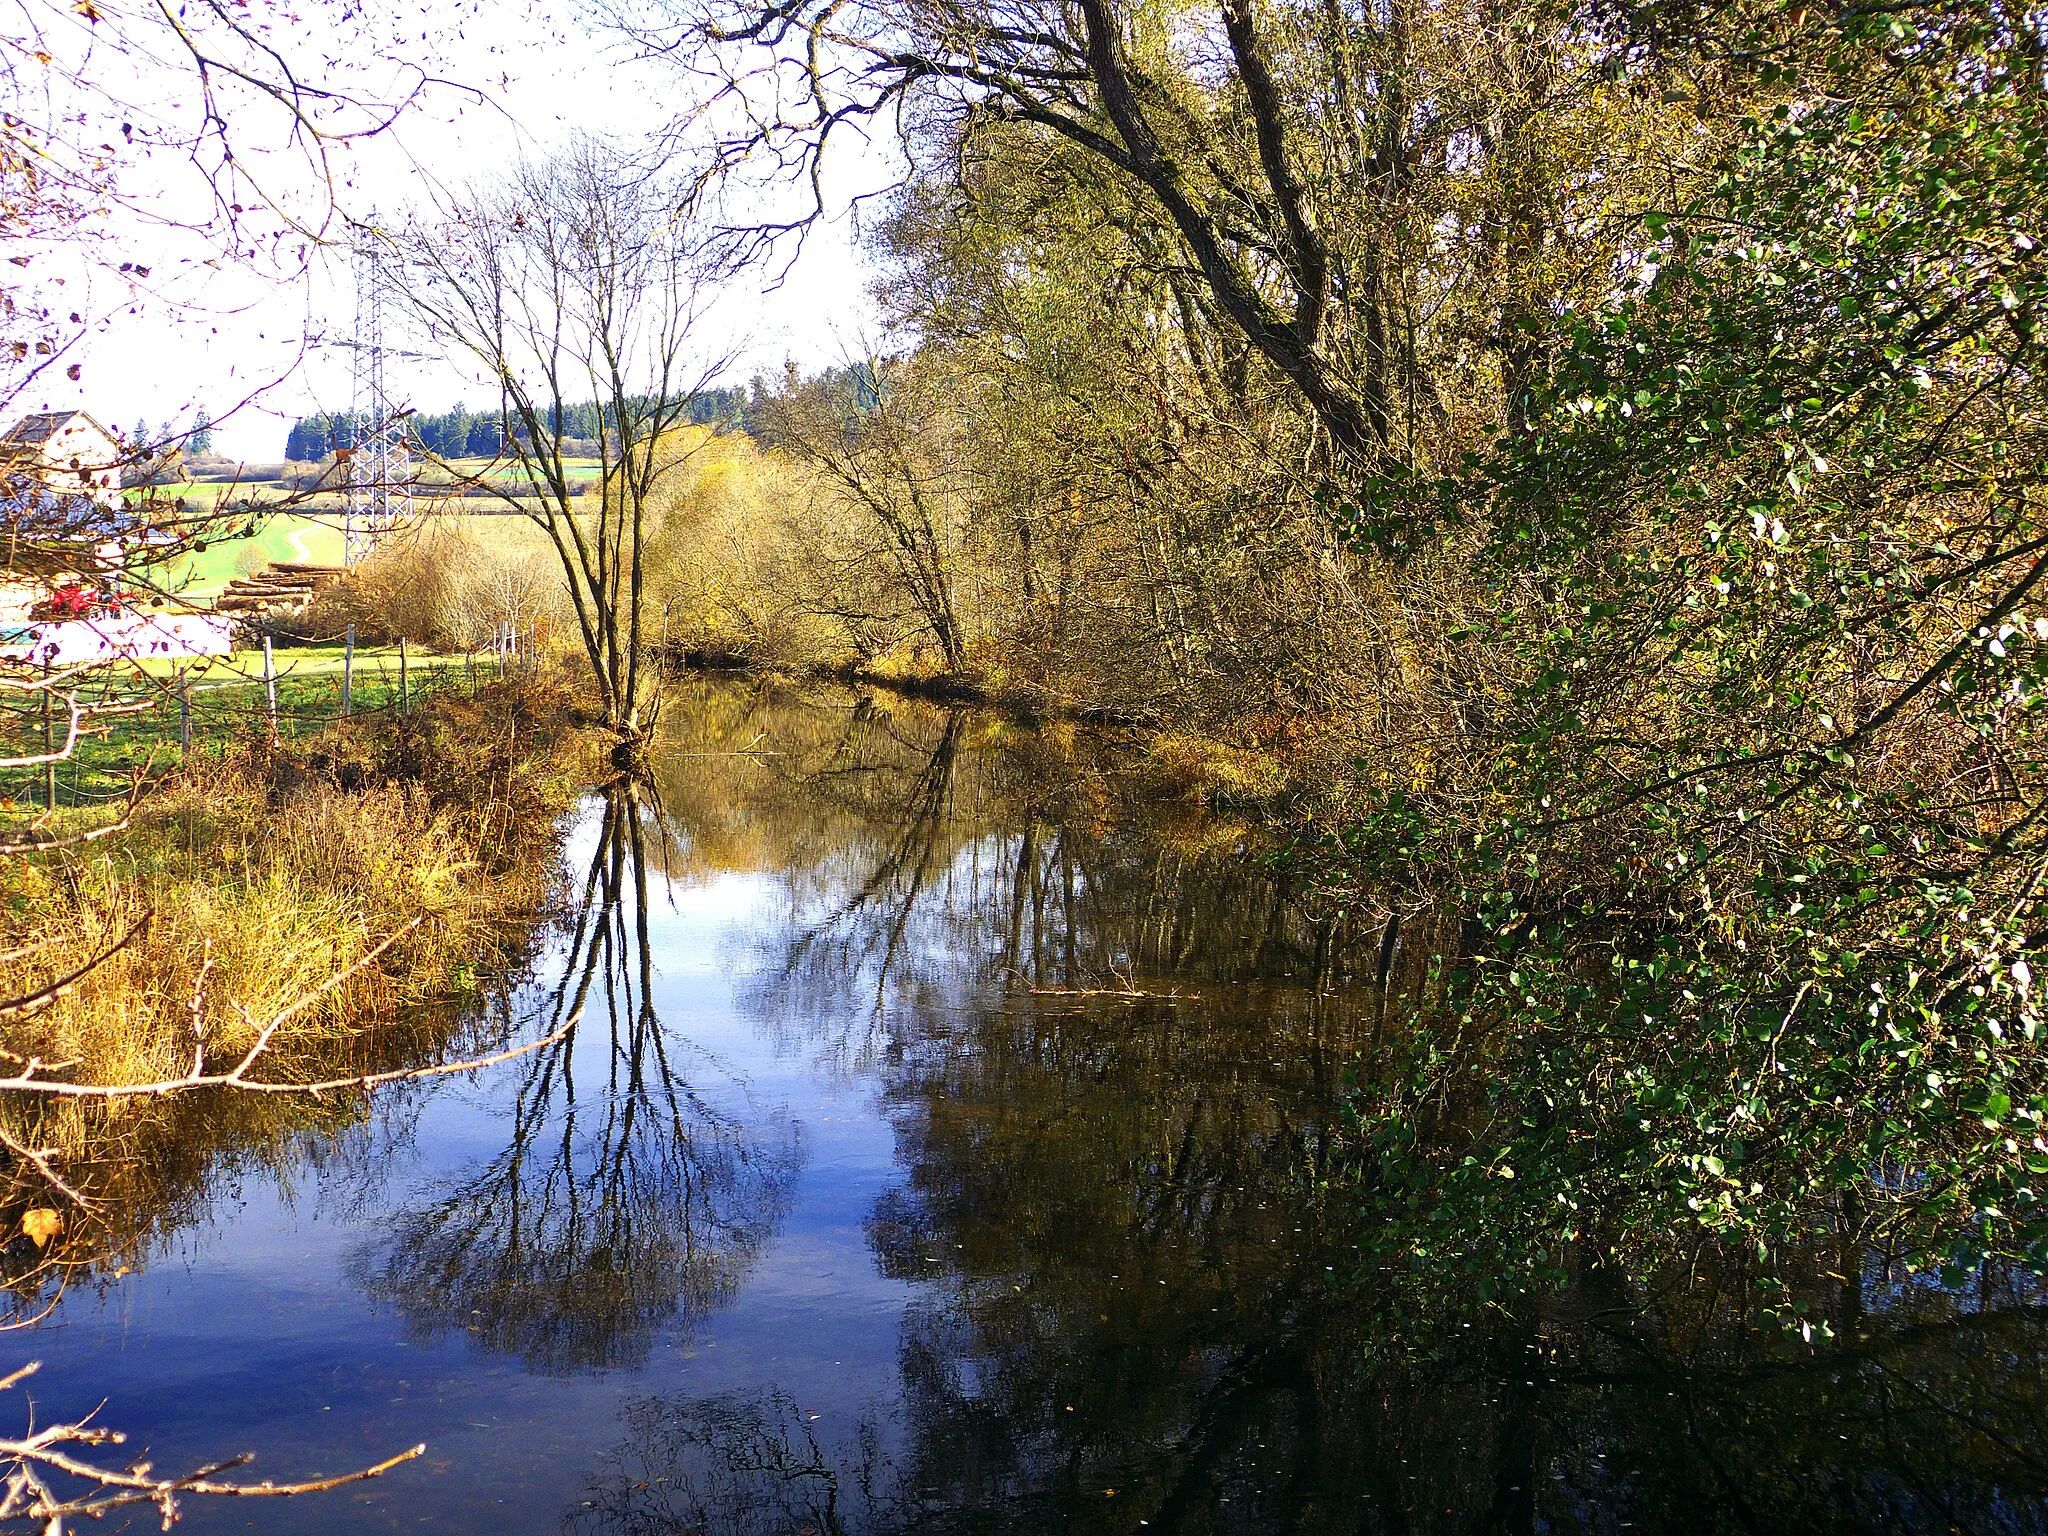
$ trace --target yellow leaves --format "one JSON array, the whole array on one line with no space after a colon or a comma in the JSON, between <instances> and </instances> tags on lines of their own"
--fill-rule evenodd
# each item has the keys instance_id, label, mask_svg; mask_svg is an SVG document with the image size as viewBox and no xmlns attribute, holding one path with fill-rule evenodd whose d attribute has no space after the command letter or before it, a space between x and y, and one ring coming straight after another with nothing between
<instances>
[{"instance_id":1,"label":"yellow leaves","mask_svg":"<svg viewBox=\"0 0 2048 1536\"><path fill-rule=\"evenodd\" d=\"M101 18L101 14L93 4L91 0L75 0L72 9L90 22L96 23Z\"/></svg>"},{"instance_id":2,"label":"yellow leaves","mask_svg":"<svg viewBox=\"0 0 2048 1536\"><path fill-rule=\"evenodd\" d=\"M26 1212L22 1219L22 1233L34 1241L39 1250L63 1230L63 1219L61 1213L51 1208L33 1208Z\"/></svg>"}]
</instances>

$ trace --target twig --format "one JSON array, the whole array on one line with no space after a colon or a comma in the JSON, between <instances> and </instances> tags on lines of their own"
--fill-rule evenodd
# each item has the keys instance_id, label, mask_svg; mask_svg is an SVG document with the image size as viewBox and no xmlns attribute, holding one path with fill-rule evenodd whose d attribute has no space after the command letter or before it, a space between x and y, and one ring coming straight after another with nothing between
<instances>
[{"instance_id":1,"label":"twig","mask_svg":"<svg viewBox=\"0 0 2048 1536\"><path fill-rule=\"evenodd\" d=\"M16 1075L0 1079L0 1091L54 1097L108 1099L163 1096L205 1088L225 1088L259 1093L320 1095L330 1091L480 1070L566 1039L580 1020L580 1012L543 1038L482 1057L424 1067L409 1067L309 1082L278 1082L253 1079L248 1074L267 1051L282 1025L375 963L386 951L426 920L423 915L395 930L354 962L280 1009L256 1029L254 1041L232 1068L211 1074L204 1070L203 1006L205 984L213 963L210 944L195 984L191 1005L195 1042L192 1068L182 1077L138 1083L84 1084L48 1079L38 1074L58 1067L31 1055ZM80 970L32 996L0 1005L0 1018L48 1005L138 936L150 921L148 914L127 935Z\"/></svg>"},{"instance_id":2,"label":"twig","mask_svg":"<svg viewBox=\"0 0 2048 1536\"><path fill-rule=\"evenodd\" d=\"M288 1005L273 1017L261 1032L257 1044L252 1047L242 1063L234 1070L238 1076L257 1056L280 1025L340 986L375 962L400 939L418 928L426 919L420 915L392 932L349 967L331 976L319 986Z\"/></svg>"},{"instance_id":3,"label":"twig","mask_svg":"<svg viewBox=\"0 0 2048 1536\"><path fill-rule=\"evenodd\" d=\"M1786 1014L1772 1037L1767 1055L1767 1067L1775 1068L1779 1044L1807 994L1816 983L1810 977L1800 985Z\"/></svg>"},{"instance_id":4,"label":"twig","mask_svg":"<svg viewBox=\"0 0 2048 1536\"><path fill-rule=\"evenodd\" d=\"M70 993L82 981L143 935L149 927L153 914L145 913L120 939L76 970L36 992L0 1003L0 1019L11 1018L38 1011ZM26 1070L33 1070L34 1059L30 1058L31 1066Z\"/></svg>"},{"instance_id":5,"label":"twig","mask_svg":"<svg viewBox=\"0 0 2048 1536\"><path fill-rule=\"evenodd\" d=\"M122 1433L80 1421L51 1424L19 1438L0 1438L0 1460L13 1466L0 1488L0 1523L34 1520L45 1533L61 1532L66 1518L98 1518L112 1510L142 1504L155 1505L167 1530L178 1518L180 1495L278 1498L321 1492L372 1479L425 1453L422 1443L369 1467L329 1477L285 1484L220 1481L217 1474L251 1463L255 1454L246 1452L172 1478L153 1478L145 1462L118 1469L98 1465L63 1450L66 1445L117 1445L126 1442ZM53 1473L89 1484L90 1492L60 1497L44 1478ZM0 1380L0 1391L13 1387L35 1372L41 1362L33 1362Z\"/></svg>"},{"instance_id":6,"label":"twig","mask_svg":"<svg viewBox=\"0 0 2048 1536\"><path fill-rule=\"evenodd\" d=\"M319 1095L339 1089L372 1087L392 1082L474 1071L517 1058L560 1042L572 1034L581 1017L580 1011L547 1036L482 1057L424 1067L410 1067L304 1083L252 1080L240 1074L254 1057L245 1057L234 1071L133 1084L76 1084L37 1078L33 1074L41 1065L32 1058L30 1067L17 1077L0 1079L0 1092L18 1092L68 1098L103 1098L156 1097L207 1088L227 1088L246 1092Z\"/></svg>"},{"instance_id":7,"label":"twig","mask_svg":"<svg viewBox=\"0 0 2048 1536\"><path fill-rule=\"evenodd\" d=\"M190 1007L194 1046L194 1054L191 1072L196 1075L204 1070L204 1026L203 1011L206 985L214 963L212 938L210 934L205 941L201 966L195 981Z\"/></svg>"},{"instance_id":8,"label":"twig","mask_svg":"<svg viewBox=\"0 0 2048 1536\"><path fill-rule=\"evenodd\" d=\"M19 1157L31 1164L47 1182L83 1209L92 1210L96 1208L95 1203L71 1186L50 1166L49 1159L57 1153L56 1148L33 1149L15 1140L4 1128L0 1128L0 1142Z\"/></svg>"},{"instance_id":9,"label":"twig","mask_svg":"<svg viewBox=\"0 0 2048 1536\"><path fill-rule=\"evenodd\" d=\"M0 1332L18 1331L35 1328L54 1313L68 1289L68 1277L61 1268L57 1270L58 1282L42 1308L30 1316L18 1318L0 1324ZM19 1284L29 1276L18 1277L15 1283ZM4 1389L6 1382L0 1382L0 1389ZM29 1271L31 1276L37 1271Z\"/></svg>"},{"instance_id":10,"label":"twig","mask_svg":"<svg viewBox=\"0 0 2048 1536\"><path fill-rule=\"evenodd\" d=\"M57 836L43 836L33 835L0 837L0 854L43 852L91 843L129 828L135 811L147 791L146 770L148 763L138 768L118 820L79 833ZM38 826L49 817L46 810L44 817L38 819Z\"/></svg>"},{"instance_id":11,"label":"twig","mask_svg":"<svg viewBox=\"0 0 2048 1536\"><path fill-rule=\"evenodd\" d=\"M371 1087L394 1081L421 1079L474 1071L518 1058L560 1042L572 1035L581 1019L580 1009L558 1028L544 1037L482 1057L424 1067L403 1068L311 1083L281 1083L240 1080L231 1085L237 1088L256 1092L322 1094L331 1090ZM5 1080L0 1080L0 1090L9 1086Z\"/></svg>"},{"instance_id":12,"label":"twig","mask_svg":"<svg viewBox=\"0 0 2048 1536\"><path fill-rule=\"evenodd\" d=\"M90 843L127 829L131 824L130 818L125 814L121 819L81 833L58 837L23 837L0 840L0 854L35 852L43 852Z\"/></svg>"}]
</instances>

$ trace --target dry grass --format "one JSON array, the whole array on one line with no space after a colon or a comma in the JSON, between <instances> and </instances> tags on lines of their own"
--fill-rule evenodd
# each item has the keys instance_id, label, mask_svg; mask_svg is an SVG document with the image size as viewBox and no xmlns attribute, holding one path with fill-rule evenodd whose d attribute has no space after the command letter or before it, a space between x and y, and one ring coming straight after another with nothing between
<instances>
[{"instance_id":1,"label":"dry grass","mask_svg":"<svg viewBox=\"0 0 2048 1536\"><path fill-rule=\"evenodd\" d=\"M354 725L283 745L247 738L194 765L148 802L119 846L82 856L0 865L0 996L31 993L147 919L147 933L49 1008L0 1026L0 1051L68 1063L72 1080L117 1083L179 1076L193 1065L195 1006L208 1065L229 1063L252 1043L253 1025L356 962L392 932L422 918L392 949L281 1031L263 1076L306 1077L409 1063L445 1050L485 977L523 965L557 879L553 827L591 765L567 699L548 685L520 679L472 700L444 700L412 717ZM0 1100L0 1128L23 1145L57 1148L72 1181L98 1204L96 1214L66 1209L66 1234L45 1252L22 1234L25 1210L62 1205L25 1165L0 1197L0 1267L24 1298L41 1292L55 1269L135 1264L147 1240L203 1198L207 1171L222 1159L265 1161L306 1129L338 1130L360 1114L360 1103L209 1093L156 1102Z\"/></svg>"},{"instance_id":2,"label":"dry grass","mask_svg":"<svg viewBox=\"0 0 2048 1536\"><path fill-rule=\"evenodd\" d=\"M132 834L110 851L48 863L13 862L0 871L8 959L0 964L0 992L26 992L148 918L148 934L49 1009L0 1032L0 1048L79 1062L81 1075L106 1083L177 1071L192 1055L194 993L208 970L200 1014L210 1055L249 1044L249 1017L264 1017L344 968L413 917L427 919L376 967L305 1015L300 1038L431 997L503 921L539 910L553 874L545 840L571 781L556 753L567 726L563 702L523 683L474 701L443 701L424 714L277 745L249 738L198 764L146 805Z\"/></svg>"},{"instance_id":3,"label":"dry grass","mask_svg":"<svg viewBox=\"0 0 2048 1536\"><path fill-rule=\"evenodd\" d=\"M1259 804L1274 800L1289 786L1289 763L1272 750L1233 746L1211 738L1174 732L1158 732L1150 737L1137 768L1138 778L1154 793L1208 802Z\"/></svg>"}]
</instances>

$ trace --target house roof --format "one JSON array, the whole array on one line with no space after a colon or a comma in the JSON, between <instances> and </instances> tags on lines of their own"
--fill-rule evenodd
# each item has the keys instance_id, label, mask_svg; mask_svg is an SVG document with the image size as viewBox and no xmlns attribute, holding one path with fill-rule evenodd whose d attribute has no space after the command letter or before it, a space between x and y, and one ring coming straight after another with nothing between
<instances>
[{"instance_id":1,"label":"house roof","mask_svg":"<svg viewBox=\"0 0 2048 1536\"><path fill-rule=\"evenodd\" d=\"M40 447L72 421L81 418L110 441L115 441L115 436L83 410L32 413L22 418L0 440L0 448L26 449Z\"/></svg>"}]
</instances>

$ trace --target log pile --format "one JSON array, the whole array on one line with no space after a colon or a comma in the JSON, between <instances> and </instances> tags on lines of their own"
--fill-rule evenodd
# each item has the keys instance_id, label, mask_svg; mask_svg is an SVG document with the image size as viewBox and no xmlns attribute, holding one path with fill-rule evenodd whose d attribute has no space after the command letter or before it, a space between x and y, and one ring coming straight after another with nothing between
<instances>
[{"instance_id":1,"label":"log pile","mask_svg":"<svg viewBox=\"0 0 2048 1536\"><path fill-rule=\"evenodd\" d=\"M346 574L346 567L305 562L277 562L253 576L238 578L229 584L216 600L215 610L226 613L265 614L275 611L296 612L304 609L317 593Z\"/></svg>"}]
</instances>

